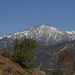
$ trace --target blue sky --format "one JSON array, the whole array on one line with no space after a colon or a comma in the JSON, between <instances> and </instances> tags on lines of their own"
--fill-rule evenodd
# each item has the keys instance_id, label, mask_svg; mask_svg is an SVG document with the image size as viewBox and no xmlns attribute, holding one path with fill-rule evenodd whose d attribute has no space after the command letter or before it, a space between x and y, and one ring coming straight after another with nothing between
<instances>
[{"instance_id":1,"label":"blue sky","mask_svg":"<svg viewBox=\"0 0 75 75\"><path fill-rule=\"evenodd\" d=\"M35 26L41 24L47 24L53 27L55 27L61 30L75 30L75 0L0 0L0 36L4 36L3 35L17 32L25 30L33 26Z\"/></svg>"}]
</instances>

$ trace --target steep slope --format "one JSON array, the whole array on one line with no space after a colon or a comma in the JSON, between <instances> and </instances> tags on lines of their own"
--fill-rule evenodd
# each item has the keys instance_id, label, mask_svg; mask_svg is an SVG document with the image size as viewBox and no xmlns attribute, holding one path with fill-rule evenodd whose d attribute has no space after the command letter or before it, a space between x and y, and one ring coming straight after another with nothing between
<instances>
[{"instance_id":1,"label":"steep slope","mask_svg":"<svg viewBox=\"0 0 75 75\"><path fill-rule=\"evenodd\" d=\"M7 58L3 57L0 53L0 75L30 75L30 74L26 72L23 68L16 63L12 62Z\"/></svg>"},{"instance_id":2,"label":"steep slope","mask_svg":"<svg viewBox=\"0 0 75 75\"><path fill-rule=\"evenodd\" d=\"M34 60L35 68L36 68L46 71L50 70L51 69L57 69L57 65L58 57L59 52L65 49L68 50L70 50L75 56L75 40L73 41L72 41L60 44L56 45L49 45L43 46L39 46L35 53L35 62ZM9 50L11 50L10 48ZM3 50L2 49L2 51L3 51ZM11 64L12 64L12 63L11 62Z\"/></svg>"},{"instance_id":3,"label":"steep slope","mask_svg":"<svg viewBox=\"0 0 75 75\"><path fill-rule=\"evenodd\" d=\"M13 46L13 40L17 37L20 41L24 39L25 37L28 38L32 39L37 41L38 44L43 45L53 45L61 43L68 41L74 40L75 38L75 31L62 31L56 28L46 25L39 25L32 27L27 30L23 31L24 32L19 32L8 35L3 35L5 36L0 37L0 48L5 48Z\"/></svg>"},{"instance_id":4,"label":"steep slope","mask_svg":"<svg viewBox=\"0 0 75 75\"><path fill-rule=\"evenodd\" d=\"M66 50L70 50L75 56L75 41L72 41L68 42L56 45L44 46L39 46L39 48L37 50L35 55L36 55L35 59L35 63L36 67L41 69L42 70L46 71L52 69L57 69L57 64L59 52L66 49Z\"/></svg>"},{"instance_id":5,"label":"steep slope","mask_svg":"<svg viewBox=\"0 0 75 75\"><path fill-rule=\"evenodd\" d=\"M19 64L13 62L8 58L6 58L3 56L2 55L0 52L0 75L43 75L40 73L42 72L34 69L32 70L33 69L26 70L19 65Z\"/></svg>"}]
</instances>

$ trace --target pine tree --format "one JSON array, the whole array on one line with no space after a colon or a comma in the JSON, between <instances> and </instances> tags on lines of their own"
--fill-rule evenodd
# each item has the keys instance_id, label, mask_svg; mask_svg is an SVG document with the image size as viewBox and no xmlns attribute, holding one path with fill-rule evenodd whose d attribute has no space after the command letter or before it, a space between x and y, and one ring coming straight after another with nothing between
<instances>
[{"instance_id":1,"label":"pine tree","mask_svg":"<svg viewBox=\"0 0 75 75\"><path fill-rule=\"evenodd\" d=\"M17 50L15 51L19 50L19 45L17 37L14 41L14 50Z\"/></svg>"},{"instance_id":2,"label":"pine tree","mask_svg":"<svg viewBox=\"0 0 75 75\"><path fill-rule=\"evenodd\" d=\"M19 46L18 39L17 38L12 42L14 43L14 47L13 56L12 60L15 62L17 62L18 57L18 53L20 49Z\"/></svg>"},{"instance_id":3,"label":"pine tree","mask_svg":"<svg viewBox=\"0 0 75 75\"><path fill-rule=\"evenodd\" d=\"M34 56L35 50L38 46L36 42L34 41L36 40L33 40L25 38L22 42L18 43L18 39L16 38L14 41L14 49L13 56L13 60L19 64L23 67L26 68L24 67L29 67L30 66L32 61L34 60Z\"/></svg>"}]
</instances>

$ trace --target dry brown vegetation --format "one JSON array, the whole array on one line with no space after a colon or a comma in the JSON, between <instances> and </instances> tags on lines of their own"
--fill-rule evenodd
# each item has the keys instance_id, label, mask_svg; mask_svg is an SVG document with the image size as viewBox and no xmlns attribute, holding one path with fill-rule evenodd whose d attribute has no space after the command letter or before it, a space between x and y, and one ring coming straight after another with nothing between
<instances>
[{"instance_id":1,"label":"dry brown vegetation","mask_svg":"<svg viewBox=\"0 0 75 75\"><path fill-rule=\"evenodd\" d=\"M18 64L11 61L9 58L6 58L2 56L0 53L0 75L39 75L39 73L33 70L28 70L29 72L26 71L25 69L22 68L20 65L18 65ZM30 73L29 73L30 72Z\"/></svg>"}]
</instances>

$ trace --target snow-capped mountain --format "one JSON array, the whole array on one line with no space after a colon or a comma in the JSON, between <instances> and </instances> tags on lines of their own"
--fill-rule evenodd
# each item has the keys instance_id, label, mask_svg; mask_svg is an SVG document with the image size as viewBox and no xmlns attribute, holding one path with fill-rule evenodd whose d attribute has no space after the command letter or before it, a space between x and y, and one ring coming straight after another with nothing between
<instances>
[{"instance_id":1,"label":"snow-capped mountain","mask_svg":"<svg viewBox=\"0 0 75 75\"><path fill-rule=\"evenodd\" d=\"M11 47L13 43L13 40L17 37L20 41L24 39L25 37L28 38L32 39L37 41L38 44L45 45L52 45L65 42L68 41L70 41L75 40L75 31L62 31L56 28L46 25L38 25L33 27L32 27L27 30L23 31L24 32L19 32L8 35L3 35L5 36L0 37L0 48L4 48Z\"/></svg>"}]
</instances>

